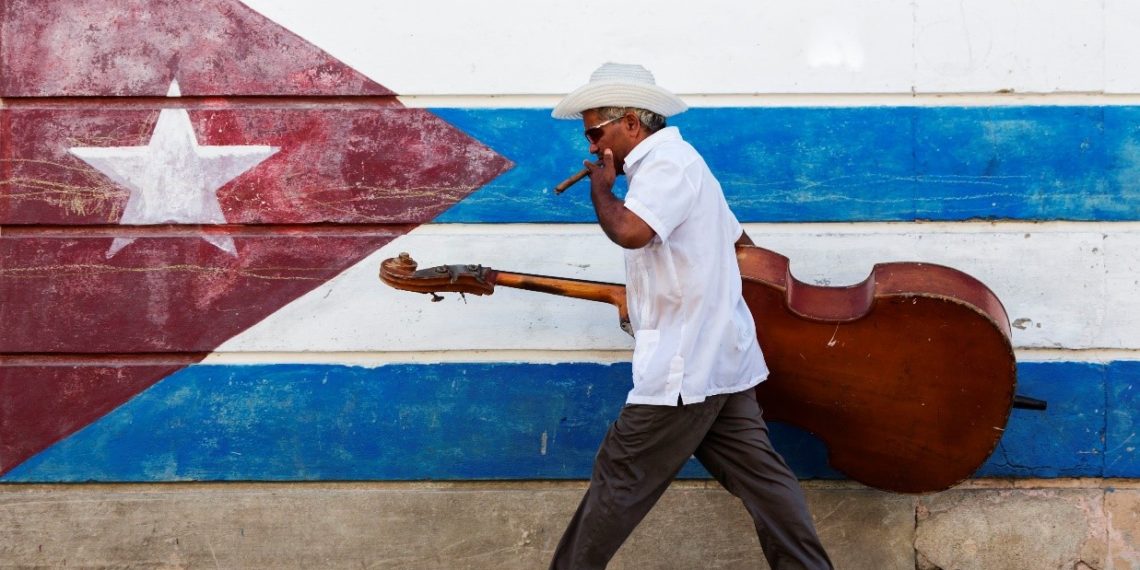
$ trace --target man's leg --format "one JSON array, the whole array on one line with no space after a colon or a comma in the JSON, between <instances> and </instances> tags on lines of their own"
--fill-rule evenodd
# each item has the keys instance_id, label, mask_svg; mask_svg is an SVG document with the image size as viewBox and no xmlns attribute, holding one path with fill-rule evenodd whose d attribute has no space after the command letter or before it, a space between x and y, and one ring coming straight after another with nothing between
<instances>
[{"instance_id":1,"label":"man's leg","mask_svg":"<svg viewBox=\"0 0 1140 570\"><path fill-rule=\"evenodd\" d=\"M713 422L726 397L718 396L697 404L673 407L667 406L627 405L608 432L597 454L590 485L556 550L550 569L603 569L620 547L664 492L676 474L696 449L706 431Z\"/></svg>"},{"instance_id":2,"label":"man's leg","mask_svg":"<svg viewBox=\"0 0 1140 570\"><path fill-rule=\"evenodd\" d=\"M817 535L802 491L796 478L780 455L772 448L754 391L750 389L730 396L696 452L696 456L726 489L743 501L752 518L766 558L773 569L831 569L832 565Z\"/></svg>"}]
</instances>

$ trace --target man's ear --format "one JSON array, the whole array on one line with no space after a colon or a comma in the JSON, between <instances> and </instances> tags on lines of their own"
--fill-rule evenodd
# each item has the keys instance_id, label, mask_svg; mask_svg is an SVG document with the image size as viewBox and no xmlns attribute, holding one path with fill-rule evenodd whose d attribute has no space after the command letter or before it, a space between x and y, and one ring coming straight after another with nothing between
<instances>
[{"instance_id":1,"label":"man's ear","mask_svg":"<svg viewBox=\"0 0 1140 570\"><path fill-rule=\"evenodd\" d=\"M640 121L634 113L630 112L625 115L622 119L622 125L623 127L631 137L636 139L641 133L643 127Z\"/></svg>"}]
</instances>

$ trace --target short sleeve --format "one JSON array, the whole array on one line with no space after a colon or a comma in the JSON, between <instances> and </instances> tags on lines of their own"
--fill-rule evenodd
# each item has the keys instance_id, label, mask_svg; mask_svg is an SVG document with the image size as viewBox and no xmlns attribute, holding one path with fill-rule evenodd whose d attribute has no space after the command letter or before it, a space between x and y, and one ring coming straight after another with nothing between
<instances>
[{"instance_id":1,"label":"short sleeve","mask_svg":"<svg viewBox=\"0 0 1140 570\"><path fill-rule=\"evenodd\" d=\"M729 208L726 202L723 206L726 212L729 226L729 232L731 240L735 243L741 237L744 232L744 228L730 208Z\"/></svg>"},{"instance_id":2,"label":"short sleeve","mask_svg":"<svg viewBox=\"0 0 1140 570\"><path fill-rule=\"evenodd\" d=\"M678 226L687 219L696 201L697 195L697 188L687 176L682 165L670 160L657 160L648 162L639 168L635 177L630 182L630 188L626 195L625 206L649 225L660 238L664 242Z\"/></svg>"}]
</instances>

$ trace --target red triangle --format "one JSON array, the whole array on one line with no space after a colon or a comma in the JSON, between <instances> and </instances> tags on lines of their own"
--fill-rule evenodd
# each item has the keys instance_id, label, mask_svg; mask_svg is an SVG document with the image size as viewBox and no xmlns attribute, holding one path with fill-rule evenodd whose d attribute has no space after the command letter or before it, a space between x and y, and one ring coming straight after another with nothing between
<instances>
[{"instance_id":1,"label":"red triangle","mask_svg":"<svg viewBox=\"0 0 1140 570\"><path fill-rule=\"evenodd\" d=\"M0 0L0 95L33 99L7 99L0 115L0 323L0 474L82 427L353 264L396 237L429 220L512 166L509 161L425 110L403 108L387 90L235 1L175 2L165 0ZM218 226L119 226L128 191L68 152L69 147L146 146L161 108L186 108L200 145L271 145L278 152L224 186L216 193L228 225ZM201 237L221 233L233 238L237 256L221 251ZM265 95L307 96L303 98L195 98L191 95ZM114 237L131 237L135 241L112 256L106 255ZM152 98L165 93L177 78L184 99ZM107 98L60 99L76 95L111 96Z\"/></svg>"}]
</instances>

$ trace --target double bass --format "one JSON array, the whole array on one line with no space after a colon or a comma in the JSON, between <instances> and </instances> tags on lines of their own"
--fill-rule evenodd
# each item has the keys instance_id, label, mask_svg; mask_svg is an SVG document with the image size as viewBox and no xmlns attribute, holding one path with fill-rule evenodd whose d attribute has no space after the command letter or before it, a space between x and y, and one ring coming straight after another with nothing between
<instances>
[{"instance_id":1,"label":"double bass","mask_svg":"<svg viewBox=\"0 0 1140 570\"><path fill-rule=\"evenodd\" d=\"M1014 407L1044 409L1046 402L1016 395L1016 367L1009 320L1002 304L990 289L966 273L940 265L912 262L876 264L864 282L844 287L817 286L797 280L790 272L788 258L761 247L740 245L736 250L742 278L743 295L756 323L756 333L771 375L755 389L767 419L788 423L812 433L826 445L830 464L842 474L871 487L906 494L946 490L971 476L996 448ZM407 253L381 262L380 279L394 288L437 296L441 291L489 296L497 285L607 303L616 306L621 327L631 334L624 285L501 271L478 265L446 265L421 270Z\"/></svg>"}]
</instances>

